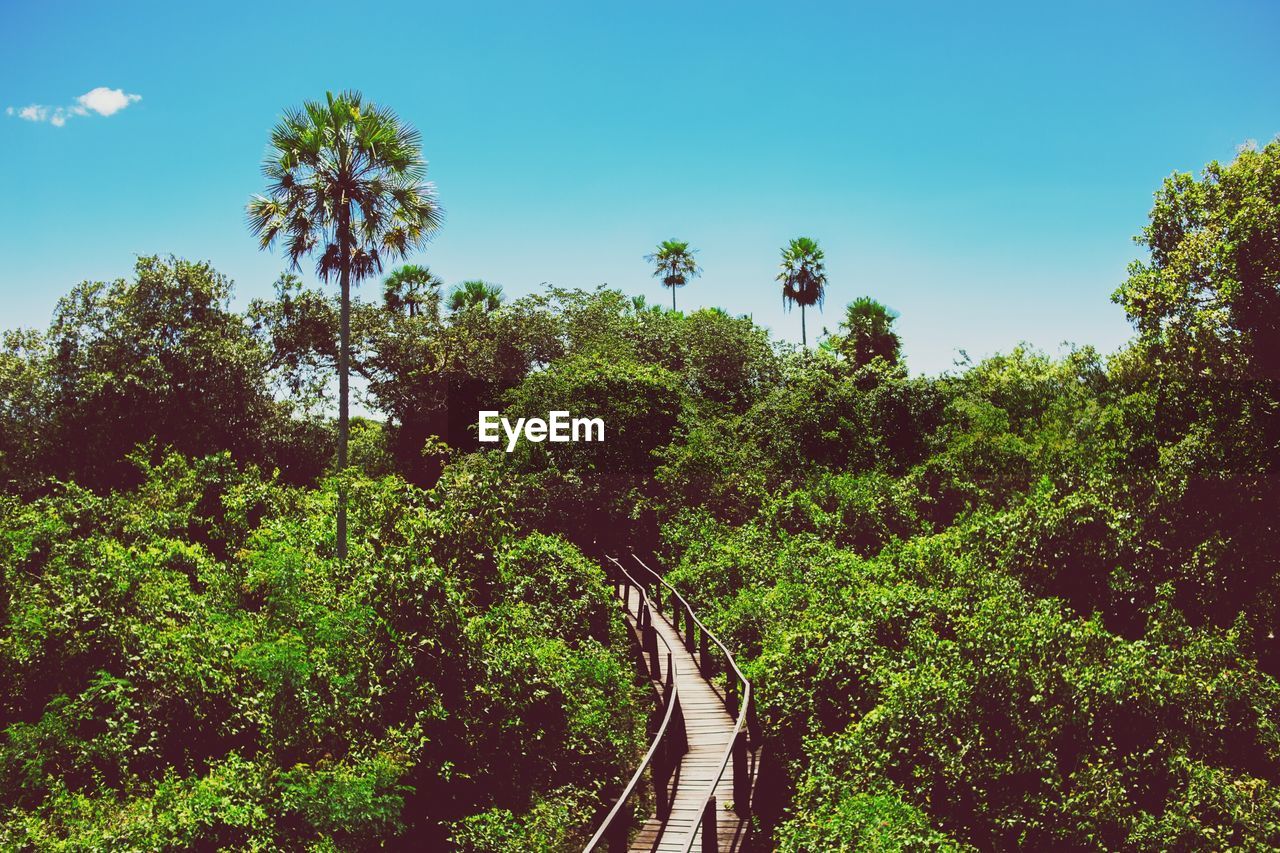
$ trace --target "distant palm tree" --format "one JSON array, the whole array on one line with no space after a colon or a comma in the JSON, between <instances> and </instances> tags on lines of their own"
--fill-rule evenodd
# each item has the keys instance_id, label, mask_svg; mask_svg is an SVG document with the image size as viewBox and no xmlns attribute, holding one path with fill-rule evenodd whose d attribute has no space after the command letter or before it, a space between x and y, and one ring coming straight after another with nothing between
<instances>
[{"instance_id":1,"label":"distant palm tree","mask_svg":"<svg viewBox=\"0 0 1280 853\"><path fill-rule=\"evenodd\" d=\"M304 256L317 255L317 274L323 280L339 279L340 299L338 469L348 466L349 392L350 285L380 272L384 259L401 258L422 245L440 225L442 213L432 184L424 182L426 168L417 131L403 122L389 109L366 102L360 92L348 91L287 111L271 133L270 151L261 168L269 183L266 195L256 195L247 206L248 225L264 250L281 238L295 270ZM340 559L347 555L347 503L345 487L339 491L336 543Z\"/></svg>"},{"instance_id":2,"label":"distant palm tree","mask_svg":"<svg viewBox=\"0 0 1280 853\"><path fill-rule=\"evenodd\" d=\"M443 284L442 280L433 274L427 267L413 264L406 264L393 271L384 282L384 302L388 310L395 313L405 312L410 317L416 317L425 311L433 294L438 298L438 288Z\"/></svg>"},{"instance_id":3,"label":"distant palm tree","mask_svg":"<svg viewBox=\"0 0 1280 853\"><path fill-rule=\"evenodd\" d=\"M860 297L847 306L845 320L840 324L846 331L845 335L837 341L836 349L857 367L862 367L878 357L885 359L890 364L898 363L901 343L899 337L891 328L897 315L881 303L869 297Z\"/></svg>"},{"instance_id":4,"label":"distant palm tree","mask_svg":"<svg viewBox=\"0 0 1280 853\"><path fill-rule=\"evenodd\" d=\"M501 285L487 283L481 280L470 280L456 286L450 291L448 299L448 307L450 311L455 313L473 308L477 308L486 312L496 310L503 300L503 291Z\"/></svg>"},{"instance_id":5,"label":"distant palm tree","mask_svg":"<svg viewBox=\"0 0 1280 853\"><path fill-rule=\"evenodd\" d=\"M673 312L676 309L676 288L687 284L689 280L698 276L701 272L694 258L698 250L690 249L687 241L668 239L659 244L655 252L645 256L645 260L656 265L654 275L662 279L664 286L671 288Z\"/></svg>"},{"instance_id":6,"label":"distant palm tree","mask_svg":"<svg viewBox=\"0 0 1280 853\"><path fill-rule=\"evenodd\" d=\"M816 304L821 308L824 299L827 280L824 265L824 254L816 241L807 237L800 237L791 241L782 253L782 261L777 279L782 283L784 305L799 304L802 314L802 345L807 346L807 334L805 322L805 309Z\"/></svg>"},{"instance_id":7,"label":"distant palm tree","mask_svg":"<svg viewBox=\"0 0 1280 853\"><path fill-rule=\"evenodd\" d=\"M631 297L629 305L631 314L636 317L651 315L661 315L664 309L660 305L649 303L644 295L637 295Z\"/></svg>"}]
</instances>

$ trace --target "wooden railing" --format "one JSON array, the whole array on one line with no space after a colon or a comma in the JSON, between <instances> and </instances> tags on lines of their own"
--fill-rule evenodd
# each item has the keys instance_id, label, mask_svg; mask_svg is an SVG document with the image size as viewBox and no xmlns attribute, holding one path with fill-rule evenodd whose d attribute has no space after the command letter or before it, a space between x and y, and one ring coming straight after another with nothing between
<instances>
[{"instance_id":1,"label":"wooden railing","mask_svg":"<svg viewBox=\"0 0 1280 853\"><path fill-rule=\"evenodd\" d=\"M644 759L585 849L587 853L605 848L611 853L626 850L634 816L629 804L641 791L644 772L649 769L654 791L658 819L666 824L676 792L671 779L689 745L678 693L676 663L666 640L651 624L650 607L661 616L665 612L703 678L722 698L725 709L734 724L729 742L720 761L716 775L700 797L699 819L689 831L682 850L689 853L701 828L701 853L719 853L716 789L730 765L733 769L733 809L746 827L749 819L756 767L749 752L761 741L750 684L723 643L700 621L685 598L660 575L633 553L631 557L637 567L635 575L612 557L607 558L615 568L614 585L625 607L629 607L631 589L638 591L636 621L640 634L641 656L653 682L663 682L662 698L663 720ZM665 647L667 666L665 681L661 677L659 642ZM723 686L717 686L716 678L723 674Z\"/></svg>"},{"instance_id":2,"label":"wooden railing","mask_svg":"<svg viewBox=\"0 0 1280 853\"><path fill-rule=\"evenodd\" d=\"M638 593L635 617L640 636L641 654L652 681L662 683L661 706L663 712L662 720L646 754L585 849L586 853L603 849L613 853L626 850L634 821L633 800L641 795L645 771L649 771L659 820L665 821L669 815L674 793L671 779L688 747L687 733L680 705L677 681L677 665L667 642L652 625L649 599L645 584L639 582L613 558L609 558L618 571L613 583L625 609L629 608L630 592L634 588ZM659 643L664 647L667 665L665 680L661 671Z\"/></svg>"}]
</instances>

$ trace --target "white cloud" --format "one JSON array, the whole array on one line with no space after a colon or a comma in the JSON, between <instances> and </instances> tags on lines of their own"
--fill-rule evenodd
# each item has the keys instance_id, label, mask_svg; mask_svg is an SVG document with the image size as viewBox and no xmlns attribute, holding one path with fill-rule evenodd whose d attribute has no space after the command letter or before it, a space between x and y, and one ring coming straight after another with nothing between
<instances>
[{"instance_id":1,"label":"white cloud","mask_svg":"<svg viewBox=\"0 0 1280 853\"><path fill-rule=\"evenodd\" d=\"M45 121L49 114L49 110L47 106L33 104L17 109L17 117L28 121L39 122ZM13 107L8 111L13 115Z\"/></svg>"},{"instance_id":2,"label":"white cloud","mask_svg":"<svg viewBox=\"0 0 1280 853\"><path fill-rule=\"evenodd\" d=\"M35 122L48 122L56 127L63 127L69 118L88 116L91 112L103 116L110 116L124 109L131 104L142 99L141 95L125 92L121 89L112 89L105 87L97 87L78 97L74 105L54 107L38 104L33 104L17 108L11 106L6 108L7 115Z\"/></svg>"},{"instance_id":3,"label":"white cloud","mask_svg":"<svg viewBox=\"0 0 1280 853\"><path fill-rule=\"evenodd\" d=\"M77 99L78 104L81 109L87 108L104 116L109 116L123 109L132 103L141 100L141 96L136 94L127 94L121 89L110 89L106 87L97 87Z\"/></svg>"}]
</instances>

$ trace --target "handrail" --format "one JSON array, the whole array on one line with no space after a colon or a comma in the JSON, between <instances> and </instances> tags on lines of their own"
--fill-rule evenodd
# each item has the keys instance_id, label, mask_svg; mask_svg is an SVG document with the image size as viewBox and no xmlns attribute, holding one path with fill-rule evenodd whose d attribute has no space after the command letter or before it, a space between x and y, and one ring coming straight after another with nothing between
<instances>
[{"instance_id":1,"label":"handrail","mask_svg":"<svg viewBox=\"0 0 1280 853\"><path fill-rule=\"evenodd\" d=\"M673 719L679 712L679 700L675 658L665 637L647 624L650 603L645 585L636 580L615 558L608 557L626 579L621 595L624 609L629 613L628 604L630 586L636 587L640 599L637 609L637 628L649 627L651 635L667 649L667 672L664 698L666 705L664 717L644 757L613 806L585 847L584 853L593 853L606 838L610 841L610 850L620 846L612 842L620 836L625 843L626 838L615 825L626 803L639 787L644 773L649 768L663 743ZM656 641L653 645L650 667L651 672L657 669ZM655 782L655 789L666 784L666 779ZM687 749L687 743L681 747L681 754ZM665 795L660 791L657 796L661 798Z\"/></svg>"},{"instance_id":2,"label":"handrail","mask_svg":"<svg viewBox=\"0 0 1280 853\"><path fill-rule=\"evenodd\" d=\"M735 764L735 810L744 815L750 803L737 801L742 790L750 797L751 787L745 776L747 772L742 727L747 723L752 705L751 684L740 671L732 655L724 645L697 617L688 601L663 577L647 565L633 552L632 558L675 597L683 607L686 618L696 625L700 632L699 637L709 638L722 652L728 665L742 685L742 700L737 710L732 736L721 760L718 772L704 794L699 812L699 818L690 831L682 853L690 853L699 828L703 830L703 850L715 850L719 845L713 840L709 845L705 835L716 832L716 805L715 792L731 760L738 756L743 756ZM686 622L685 643L690 645L693 633ZM706 658L706 646L701 646L702 657ZM657 610L661 613L660 595ZM730 683L726 682L726 693ZM727 694L726 701L731 701Z\"/></svg>"},{"instance_id":3,"label":"handrail","mask_svg":"<svg viewBox=\"0 0 1280 853\"><path fill-rule=\"evenodd\" d=\"M692 607L676 588L669 583L665 578L644 563L633 551L631 557L673 595L677 598L689 616L699 629L706 633L709 639L719 647L738 679L745 685L750 685L748 681L737 666L733 656L720 640L698 619ZM658 608L661 613L661 603Z\"/></svg>"}]
</instances>

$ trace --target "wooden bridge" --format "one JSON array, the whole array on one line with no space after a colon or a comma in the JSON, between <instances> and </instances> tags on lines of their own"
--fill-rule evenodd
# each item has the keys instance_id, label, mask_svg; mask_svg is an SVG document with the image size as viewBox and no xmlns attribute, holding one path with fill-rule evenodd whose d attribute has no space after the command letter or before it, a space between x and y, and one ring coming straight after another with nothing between
<instances>
[{"instance_id":1,"label":"wooden bridge","mask_svg":"<svg viewBox=\"0 0 1280 853\"><path fill-rule=\"evenodd\" d=\"M723 644L698 619L688 602L656 572L633 554L626 564L608 557L617 594L638 642L640 663L661 697L659 724L645 756L587 846L586 851L669 853L741 851L748 849L752 800L758 770L760 737L750 685Z\"/></svg>"}]
</instances>

